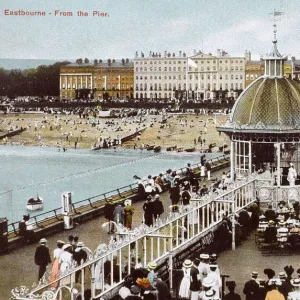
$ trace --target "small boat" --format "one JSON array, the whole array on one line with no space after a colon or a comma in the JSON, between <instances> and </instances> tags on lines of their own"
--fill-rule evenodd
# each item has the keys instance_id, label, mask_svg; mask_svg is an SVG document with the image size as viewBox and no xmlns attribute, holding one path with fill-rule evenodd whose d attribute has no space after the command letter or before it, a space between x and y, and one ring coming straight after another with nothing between
<instances>
[{"instance_id":1,"label":"small boat","mask_svg":"<svg viewBox=\"0 0 300 300\"><path fill-rule=\"evenodd\" d=\"M166 151L172 151L177 149L177 148L176 144L175 146L171 146L166 148Z\"/></svg>"},{"instance_id":2,"label":"small boat","mask_svg":"<svg viewBox=\"0 0 300 300\"><path fill-rule=\"evenodd\" d=\"M27 210L36 211L34 210L39 210L43 209L43 199L41 197L37 197L37 199L34 199L33 197L31 198L27 201L26 208Z\"/></svg>"},{"instance_id":3,"label":"small boat","mask_svg":"<svg viewBox=\"0 0 300 300\"><path fill-rule=\"evenodd\" d=\"M161 146L157 146L156 147L155 146L153 150L155 151L153 152L160 152L161 150Z\"/></svg>"},{"instance_id":4,"label":"small boat","mask_svg":"<svg viewBox=\"0 0 300 300\"><path fill-rule=\"evenodd\" d=\"M187 152L193 152L197 149L193 148L189 148L184 150Z\"/></svg>"},{"instance_id":5,"label":"small boat","mask_svg":"<svg viewBox=\"0 0 300 300\"><path fill-rule=\"evenodd\" d=\"M147 145L146 148L148 151L153 150L155 146L156 145Z\"/></svg>"}]
</instances>

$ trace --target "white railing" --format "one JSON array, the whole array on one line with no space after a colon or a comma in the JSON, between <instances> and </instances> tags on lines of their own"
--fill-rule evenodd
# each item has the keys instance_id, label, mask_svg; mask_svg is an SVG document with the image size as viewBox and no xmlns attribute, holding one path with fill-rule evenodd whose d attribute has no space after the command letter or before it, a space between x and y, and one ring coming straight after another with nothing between
<instances>
[{"instance_id":1,"label":"white railing","mask_svg":"<svg viewBox=\"0 0 300 300\"><path fill-rule=\"evenodd\" d=\"M92 297L97 297L101 296L110 299L114 288L121 284L125 275L129 274L131 269L131 257L134 264L138 263L139 257L144 267L150 261L156 261L158 264L164 260L169 260L169 274L170 284L172 288L172 260L170 257L196 239L200 237L205 233L220 223L223 219L224 215L230 216L234 218L235 213L254 202L255 200L255 178L245 183L240 182L239 185L233 184L231 189L218 194L207 195L199 199L193 199L189 206L178 206L178 211L174 212L170 212L166 219L162 220L156 220L154 226L148 227L143 224L131 231L123 227L118 225L115 239L112 238L109 244L100 244L93 254L89 251L88 260L79 267L70 268L65 276L61 277L57 280L59 288L50 290L54 282L46 282L47 274L44 276L43 281L31 291L25 287L15 288L12 292L13 296L12 299L65 299L62 294L69 293L68 299L75 299L79 292L84 300L83 292L87 289L91 289ZM80 273L79 279L80 283L75 283L75 273L79 271Z\"/></svg>"}]
</instances>

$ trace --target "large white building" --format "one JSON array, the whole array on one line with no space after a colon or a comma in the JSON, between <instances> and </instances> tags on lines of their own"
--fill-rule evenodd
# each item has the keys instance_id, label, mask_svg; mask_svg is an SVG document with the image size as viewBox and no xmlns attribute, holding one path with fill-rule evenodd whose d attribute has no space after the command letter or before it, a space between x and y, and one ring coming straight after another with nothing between
<instances>
[{"instance_id":1,"label":"large white building","mask_svg":"<svg viewBox=\"0 0 300 300\"><path fill-rule=\"evenodd\" d=\"M175 98L175 90L182 90L186 89L186 65L187 61L186 54L179 52L179 55L172 54L165 51L164 55L150 52L149 56L146 58L142 52L140 56L136 53L134 61L134 97L140 99L160 99L164 98L166 99Z\"/></svg>"},{"instance_id":2,"label":"large white building","mask_svg":"<svg viewBox=\"0 0 300 300\"><path fill-rule=\"evenodd\" d=\"M182 99L191 99L201 101L205 101L209 99L214 101L221 98L228 97L232 97L236 98L241 91L245 88L245 69L246 61L251 59L251 54L247 50L244 57L231 57L225 52L218 49L216 56L194 51L194 55L188 57L186 54L179 51L178 55L165 52L163 54L150 52L147 58L142 52L140 56L136 53L134 61L134 97L141 99L169 99L173 98Z\"/></svg>"}]
</instances>

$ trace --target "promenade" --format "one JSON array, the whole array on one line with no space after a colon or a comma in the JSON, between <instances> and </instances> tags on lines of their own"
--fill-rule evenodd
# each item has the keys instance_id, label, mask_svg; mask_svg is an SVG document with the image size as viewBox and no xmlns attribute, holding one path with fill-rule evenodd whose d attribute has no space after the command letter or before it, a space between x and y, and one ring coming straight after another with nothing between
<instances>
[{"instance_id":1,"label":"promenade","mask_svg":"<svg viewBox=\"0 0 300 300\"><path fill-rule=\"evenodd\" d=\"M254 242L254 236L251 236L244 244L240 246L234 251L228 250L220 254L218 261L222 274L226 274L230 276L230 280L235 280L237 284L237 292L241 294L244 284L250 277L251 271L255 270L259 272L259 277L264 278L263 269L268 267L274 269L277 273L283 270L283 267L288 264L294 266L295 270L299 269L298 257L295 253L289 256L264 256L257 247ZM37 282L38 268L34 262L34 253L38 243L30 245L27 245L5 255L0 256L0 265L4 271L0 275L0 285L1 299L9 299L11 289L23 285L31 289L34 282ZM56 241L60 239L67 241L69 235L78 236L80 241L83 241L85 245L93 251L100 243L108 242L110 237L105 229L101 226L105 221L105 217L100 217L96 219L80 225L76 225L74 229L64 231L47 238L49 247L51 254L56 246ZM143 202L138 202L134 204L135 212L133 216L133 228L137 226L141 223L142 209ZM170 201L168 192L164 192L161 196L166 213L171 202ZM219 178L224 170L220 170L213 173L212 178Z\"/></svg>"}]
</instances>

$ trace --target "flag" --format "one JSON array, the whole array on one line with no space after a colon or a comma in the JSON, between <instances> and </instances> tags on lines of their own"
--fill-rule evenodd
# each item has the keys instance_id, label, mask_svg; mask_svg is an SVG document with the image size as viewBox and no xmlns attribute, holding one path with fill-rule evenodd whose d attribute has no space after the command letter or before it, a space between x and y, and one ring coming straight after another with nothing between
<instances>
[{"instance_id":1,"label":"flag","mask_svg":"<svg viewBox=\"0 0 300 300\"><path fill-rule=\"evenodd\" d=\"M194 67L194 68L198 68L197 63L196 65L195 61L191 60L193 59L188 58L188 65Z\"/></svg>"}]
</instances>

